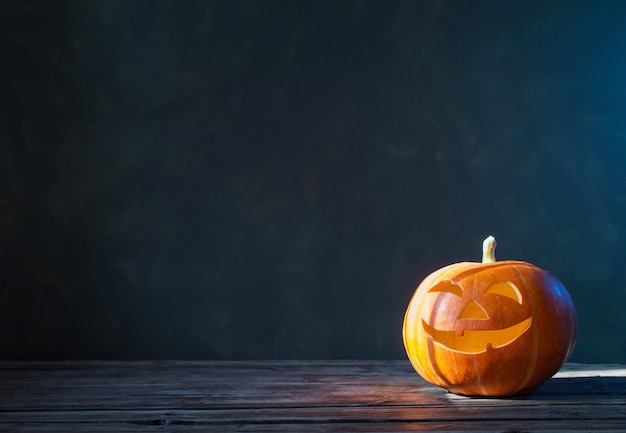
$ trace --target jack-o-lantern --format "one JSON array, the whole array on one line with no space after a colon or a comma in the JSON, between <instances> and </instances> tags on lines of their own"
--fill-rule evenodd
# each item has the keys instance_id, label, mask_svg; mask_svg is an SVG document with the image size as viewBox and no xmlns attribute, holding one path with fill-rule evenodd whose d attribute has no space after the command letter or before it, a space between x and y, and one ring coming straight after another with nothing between
<instances>
[{"instance_id":1,"label":"jack-o-lantern","mask_svg":"<svg viewBox=\"0 0 626 433\"><path fill-rule=\"evenodd\" d=\"M563 365L574 348L577 332L577 317L571 297L563 285L546 271L523 261L495 261L495 239L490 236L483 243L483 263L463 262L450 265L431 273L418 287L410 302L403 322L403 341L409 359L415 370L425 379L454 393L466 395L503 396L530 392L554 375Z\"/></svg>"}]
</instances>

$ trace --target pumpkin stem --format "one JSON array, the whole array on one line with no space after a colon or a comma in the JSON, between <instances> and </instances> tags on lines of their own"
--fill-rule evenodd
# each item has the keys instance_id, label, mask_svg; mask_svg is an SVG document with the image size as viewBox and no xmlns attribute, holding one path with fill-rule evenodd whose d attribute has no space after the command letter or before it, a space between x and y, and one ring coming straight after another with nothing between
<instances>
[{"instance_id":1,"label":"pumpkin stem","mask_svg":"<svg viewBox=\"0 0 626 433\"><path fill-rule=\"evenodd\" d=\"M482 263L493 263L496 261L495 256L495 251L497 244L495 238L492 236L488 236L483 242L483 248Z\"/></svg>"}]
</instances>

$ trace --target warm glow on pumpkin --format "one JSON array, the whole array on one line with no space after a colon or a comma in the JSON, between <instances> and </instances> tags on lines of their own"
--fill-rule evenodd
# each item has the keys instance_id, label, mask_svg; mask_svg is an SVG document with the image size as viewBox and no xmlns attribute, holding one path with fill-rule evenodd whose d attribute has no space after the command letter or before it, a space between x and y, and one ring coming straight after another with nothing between
<instances>
[{"instance_id":1,"label":"warm glow on pumpkin","mask_svg":"<svg viewBox=\"0 0 626 433\"><path fill-rule=\"evenodd\" d=\"M558 280L538 267L522 261L495 261L495 239L490 236L483 243L483 263L463 262L450 265L433 272L418 286L406 312L403 328L403 340L407 354L415 370L425 379L454 393L470 395L499 396L530 392L557 372L572 352L577 335L577 320L574 305L566 289Z\"/></svg>"}]
</instances>

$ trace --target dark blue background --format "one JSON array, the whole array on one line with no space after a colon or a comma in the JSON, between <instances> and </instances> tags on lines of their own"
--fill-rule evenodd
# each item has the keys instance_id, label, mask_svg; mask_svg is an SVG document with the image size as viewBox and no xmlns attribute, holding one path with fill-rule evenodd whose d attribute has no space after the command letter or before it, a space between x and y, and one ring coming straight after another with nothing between
<instances>
[{"instance_id":1,"label":"dark blue background","mask_svg":"<svg viewBox=\"0 0 626 433\"><path fill-rule=\"evenodd\" d=\"M0 5L3 65L0 76L0 359L116 358L189 358L212 359L287 358L404 358L400 332L404 311L417 284L430 272L451 262L480 259L482 239L492 233L499 240L497 258L527 260L551 272L569 288L579 313L580 338L572 361L626 363L626 242L626 3L621 1L277 1L267 0L165 1L6 1Z\"/></svg>"}]
</instances>

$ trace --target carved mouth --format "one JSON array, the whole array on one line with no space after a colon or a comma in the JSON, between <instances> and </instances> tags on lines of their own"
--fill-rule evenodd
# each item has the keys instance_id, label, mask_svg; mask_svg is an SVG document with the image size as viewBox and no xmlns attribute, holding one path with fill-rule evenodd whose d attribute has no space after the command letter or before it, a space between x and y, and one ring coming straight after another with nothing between
<instances>
[{"instance_id":1,"label":"carved mouth","mask_svg":"<svg viewBox=\"0 0 626 433\"><path fill-rule=\"evenodd\" d=\"M422 319L424 331L428 334L434 343L453 351L469 354L476 354L484 352L491 346L491 348L501 348L511 343L518 338L529 329L532 321L532 316L523 321L507 328L495 330L465 330L461 336L455 331L438 330L430 326Z\"/></svg>"}]
</instances>

